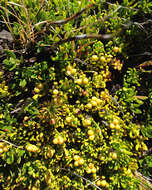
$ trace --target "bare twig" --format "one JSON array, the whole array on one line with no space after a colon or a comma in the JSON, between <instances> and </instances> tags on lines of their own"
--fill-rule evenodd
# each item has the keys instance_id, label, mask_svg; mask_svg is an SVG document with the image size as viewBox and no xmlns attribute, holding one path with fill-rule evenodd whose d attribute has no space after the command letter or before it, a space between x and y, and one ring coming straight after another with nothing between
<instances>
[{"instance_id":1,"label":"bare twig","mask_svg":"<svg viewBox=\"0 0 152 190\"><path fill-rule=\"evenodd\" d=\"M96 21L90 24L84 26L77 29L72 30L72 32L77 31L79 31L92 26L93 25L100 22L104 22L108 20L110 18L112 18L110 17L120 9L130 9L137 10L139 9L131 8L119 5L113 12L102 18L100 18ZM111 5L113 8L114 6L114 4L107 2L105 2L101 0L102 3L105 3Z\"/></svg>"},{"instance_id":2,"label":"bare twig","mask_svg":"<svg viewBox=\"0 0 152 190\"><path fill-rule=\"evenodd\" d=\"M152 189L152 185L150 181L152 181L150 178L143 176L140 172L136 171L135 172L135 177L137 177L140 181L140 185L143 187L148 190Z\"/></svg>"},{"instance_id":3,"label":"bare twig","mask_svg":"<svg viewBox=\"0 0 152 190\"><path fill-rule=\"evenodd\" d=\"M95 5L93 4L92 4L88 5L88 6L77 13L63 20L53 21L48 20L42 21L34 25L33 28L41 24L57 25L61 25L65 24L70 21L78 17L84 12L93 6Z\"/></svg>"},{"instance_id":4,"label":"bare twig","mask_svg":"<svg viewBox=\"0 0 152 190\"><path fill-rule=\"evenodd\" d=\"M0 23L5 24L7 23L4 21L0 21ZM9 22L7 22L8 24L13 25L13 23Z\"/></svg>"},{"instance_id":5,"label":"bare twig","mask_svg":"<svg viewBox=\"0 0 152 190\"><path fill-rule=\"evenodd\" d=\"M106 92L105 92L112 100L119 108L123 115L124 117L124 113L123 110L120 105L117 101L116 98L113 97Z\"/></svg>"},{"instance_id":6,"label":"bare twig","mask_svg":"<svg viewBox=\"0 0 152 190\"><path fill-rule=\"evenodd\" d=\"M19 112L21 109L21 107L18 108L10 112L11 114Z\"/></svg>"},{"instance_id":7,"label":"bare twig","mask_svg":"<svg viewBox=\"0 0 152 190\"><path fill-rule=\"evenodd\" d=\"M67 38L59 41L60 42L55 43L52 45L47 45L47 47L50 47L52 49L57 47L58 46L67 42L78 40L87 39L93 39L104 40L108 40L112 38L114 36L111 34L103 34L105 35L99 34L83 34L79 35L72 37Z\"/></svg>"},{"instance_id":8,"label":"bare twig","mask_svg":"<svg viewBox=\"0 0 152 190\"><path fill-rule=\"evenodd\" d=\"M44 1L43 1L39 9L36 14L32 20L32 22L31 22L32 24L42 9L45 5Z\"/></svg>"},{"instance_id":9,"label":"bare twig","mask_svg":"<svg viewBox=\"0 0 152 190\"><path fill-rule=\"evenodd\" d=\"M89 186L90 185L92 184L90 183L88 184L87 185L86 183L85 188ZM99 178L98 178L93 182L96 182L101 179ZM82 189L81 188L81 190L82 190Z\"/></svg>"},{"instance_id":10,"label":"bare twig","mask_svg":"<svg viewBox=\"0 0 152 190\"><path fill-rule=\"evenodd\" d=\"M14 144L6 140L2 139L0 139L0 141L2 141L15 147L20 148L21 148L21 147Z\"/></svg>"},{"instance_id":11,"label":"bare twig","mask_svg":"<svg viewBox=\"0 0 152 190\"><path fill-rule=\"evenodd\" d=\"M70 171L70 170L64 168L60 168L60 169L68 172L71 173L71 174L81 178L82 179L89 183L89 185L91 185L97 188L97 189L102 190L101 188L100 188L95 184L89 180L75 173Z\"/></svg>"},{"instance_id":12,"label":"bare twig","mask_svg":"<svg viewBox=\"0 0 152 190\"><path fill-rule=\"evenodd\" d=\"M150 52L143 52L145 53L135 54L129 56L131 57L138 56L136 57L141 56L152 56L152 53Z\"/></svg>"},{"instance_id":13,"label":"bare twig","mask_svg":"<svg viewBox=\"0 0 152 190\"><path fill-rule=\"evenodd\" d=\"M141 23L135 22L134 23L142 25L151 24L152 22L151 18L150 20L149 18L147 21Z\"/></svg>"},{"instance_id":14,"label":"bare twig","mask_svg":"<svg viewBox=\"0 0 152 190\"><path fill-rule=\"evenodd\" d=\"M130 9L134 10L138 10L138 9L124 6L120 5L120 7L124 9L127 9L132 10ZM100 1L103 3L108 4L112 6L114 6L116 5L109 2L106 2L102 0Z\"/></svg>"},{"instance_id":15,"label":"bare twig","mask_svg":"<svg viewBox=\"0 0 152 190\"><path fill-rule=\"evenodd\" d=\"M148 149L148 150L143 152L143 154L139 157L140 159L148 155L151 155L152 153L152 148Z\"/></svg>"},{"instance_id":16,"label":"bare twig","mask_svg":"<svg viewBox=\"0 0 152 190\"><path fill-rule=\"evenodd\" d=\"M69 17L64 20L52 21L48 20L42 21L34 25L33 28L41 24L57 25L61 25L65 24L70 21L78 17L84 12L90 8L96 5L95 3L93 4L94 3L88 5L88 6L77 13ZM112 13L108 15L104 18L105 20L109 18L110 16L116 12L121 8L126 9L130 9L137 10L139 9L131 8L119 5L116 10ZM114 6L114 4L107 2L105 2L101 0L102 3L104 3L108 4L112 6Z\"/></svg>"},{"instance_id":17,"label":"bare twig","mask_svg":"<svg viewBox=\"0 0 152 190\"><path fill-rule=\"evenodd\" d=\"M81 64L86 65L87 65L87 63L83 61L78 58L76 58L73 60L81 63Z\"/></svg>"}]
</instances>

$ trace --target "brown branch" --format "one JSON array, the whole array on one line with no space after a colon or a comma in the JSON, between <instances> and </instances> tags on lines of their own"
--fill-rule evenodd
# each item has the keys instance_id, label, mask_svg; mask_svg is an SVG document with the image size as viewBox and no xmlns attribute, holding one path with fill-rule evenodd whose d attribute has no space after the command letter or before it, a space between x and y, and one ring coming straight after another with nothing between
<instances>
[{"instance_id":1,"label":"brown branch","mask_svg":"<svg viewBox=\"0 0 152 190\"><path fill-rule=\"evenodd\" d=\"M49 46L48 44L47 47L55 48L56 47L64 43L73 41L77 40L88 39L93 39L104 40L108 40L112 38L114 36L111 34L103 34L105 35L99 34L83 34L79 35L72 37L67 38L59 41L60 42L54 43L55 44Z\"/></svg>"},{"instance_id":2,"label":"brown branch","mask_svg":"<svg viewBox=\"0 0 152 190\"><path fill-rule=\"evenodd\" d=\"M94 6L94 4L91 4L89 5L85 8L73 15L63 20L53 21L43 21L36 24L35 24L33 28L36 26L40 25L41 24L57 25L61 25L65 24L70 21L78 17L84 12L90 8Z\"/></svg>"},{"instance_id":3,"label":"brown branch","mask_svg":"<svg viewBox=\"0 0 152 190\"><path fill-rule=\"evenodd\" d=\"M152 60L148 60L150 61L146 61L141 64L137 66L137 68L141 68L149 66L152 66Z\"/></svg>"},{"instance_id":4,"label":"brown branch","mask_svg":"<svg viewBox=\"0 0 152 190\"><path fill-rule=\"evenodd\" d=\"M36 26L41 25L39 24L44 24L57 25L61 25L65 24L71 20L72 20L78 17L84 12L90 8L98 4L94 3L91 3L93 4L89 4L88 6L77 13L65 19L66 20L51 21L47 20L49 21L42 21L36 24L35 24L33 28ZM119 5L116 10L112 13L108 15L104 18L103 17L104 21L108 19L113 13L117 12L120 8L127 9L137 10L139 9L131 8ZM110 4L108 5L114 6L114 4L108 2L104 2L100 1L103 3ZM101 19L97 21L97 22L101 21ZM88 26L92 25L93 24L89 24Z\"/></svg>"},{"instance_id":5,"label":"brown branch","mask_svg":"<svg viewBox=\"0 0 152 190\"><path fill-rule=\"evenodd\" d=\"M56 24L54 25L60 25L65 24L71 20L76 19L74 18L78 17L84 12L93 6L95 5L93 4L92 4L88 5L88 6L77 13L75 14L70 17L69 17L64 20L55 21L50 23L52 25Z\"/></svg>"}]
</instances>

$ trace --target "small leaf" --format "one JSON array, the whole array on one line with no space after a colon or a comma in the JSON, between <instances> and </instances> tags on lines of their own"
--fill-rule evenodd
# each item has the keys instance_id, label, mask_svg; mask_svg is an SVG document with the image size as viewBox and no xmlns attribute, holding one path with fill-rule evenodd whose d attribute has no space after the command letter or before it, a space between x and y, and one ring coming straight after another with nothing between
<instances>
[{"instance_id":1,"label":"small leaf","mask_svg":"<svg viewBox=\"0 0 152 190\"><path fill-rule=\"evenodd\" d=\"M27 83L25 79L24 79L20 81L19 86L23 88L25 87Z\"/></svg>"},{"instance_id":2,"label":"small leaf","mask_svg":"<svg viewBox=\"0 0 152 190\"><path fill-rule=\"evenodd\" d=\"M147 156L145 159L147 164L149 168L152 168L152 156Z\"/></svg>"},{"instance_id":3,"label":"small leaf","mask_svg":"<svg viewBox=\"0 0 152 190\"><path fill-rule=\"evenodd\" d=\"M16 55L15 54L12 50L6 49L5 52L6 53L8 57L12 57L12 58L16 59Z\"/></svg>"},{"instance_id":4,"label":"small leaf","mask_svg":"<svg viewBox=\"0 0 152 190\"><path fill-rule=\"evenodd\" d=\"M21 158L20 156L17 160L17 163L20 164L22 159Z\"/></svg>"},{"instance_id":5,"label":"small leaf","mask_svg":"<svg viewBox=\"0 0 152 190\"><path fill-rule=\"evenodd\" d=\"M25 151L26 150L19 150L18 152L18 156L21 157L24 155Z\"/></svg>"},{"instance_id":6,"label":"small leaf","mask_svg":"<svg viewBox=\"0 0 152 190\"><path fill-rule=\"evenodd\" d=\"M150 125L146 127L143 127L141 130L141 131L143 135L148 137L151 138L152 138L152 126Z\"/></svg>"},{"instance_id":7,"label":"small leaf","mask_svg":"<svg viewBox=\"0 0 152 190\"><path fill-rule=\"evenodd\" d=\"M43 61L41 64L42 71L46 70L47 68L48 70L48 66L46 61Z\"/></svg>"},{"instance_id":8,"label":"small leaf","mask_svg":"<svg viewBox=\"0 0 152 190\"><path fill-rule=\"evenodd\" d=\"M149 98L146 96L133 96L136 98L141 100L145 100Z\"/></svg>"},{"instance_id":9,"label":"small leaf","mask_svg":"<svg viewBox=\"0 0 152 190\"><path fill-rule=\"evenodd\" d=\"M14 155L12 154L10 154L8 158L6 160L7 164L12 164L14 161Z\"/></svg>"}]
</instances>

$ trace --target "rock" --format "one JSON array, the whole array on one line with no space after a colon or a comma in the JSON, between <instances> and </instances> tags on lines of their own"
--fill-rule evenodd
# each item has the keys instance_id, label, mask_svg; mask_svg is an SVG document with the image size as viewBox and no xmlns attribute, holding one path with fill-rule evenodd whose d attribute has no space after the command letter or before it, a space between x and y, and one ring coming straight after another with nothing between
<instances>
[{"instance_id":1,"label":"rock","mask_svg":"<svg viewBox=\"0 0 152 190\"><path fill-rule=\"evenodd\" d=\"M7 40L11 42L13 41L13 37L12 37L11 33L5 30L2 30L0 33L0 39Z\"/></svg>"},{"instance_id":2,"label":"rock","mask_svg":"<svg viewBox=\"0 0 152 190\"><path fill-rule=\"evenodd\" d=\"M3 54L4 52L4 50L2 46L0 44L0 54Z\"/></svg>"}]
</instances>

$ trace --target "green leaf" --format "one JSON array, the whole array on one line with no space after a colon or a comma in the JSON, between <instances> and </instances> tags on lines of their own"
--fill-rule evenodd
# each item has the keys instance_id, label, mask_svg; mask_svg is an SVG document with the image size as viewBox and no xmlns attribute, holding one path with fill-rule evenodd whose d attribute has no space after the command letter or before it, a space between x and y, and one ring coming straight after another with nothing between
<instances>
[{"instance_id":1,"label":"green leaf","mask_svg":"<svg viewBox=\"0 0 152 190\"><path fill-rule=\"evenodd\" d=\"M139 114L143 113L142 112L140 109L136 109L132 111L134 111L134 113Z\"/></svg>"},{"instance_id":2,"label":"green leaf","mask_svg":"<svg viewBox=\"0 0 152 190\"><path fill-rule=\"evenodd\" d=\"M21 158L20 156L17 160L17 163L20 164L22 159Z\"/></svg>"},{"instance_id":3,"label":"green leaf","mask_svg":"<svg viewBox=\"0 0 152 190\"><path fill-rule=\"evenodd\" d=\"M21 157L25 154L25 150L20 150L19 148L18 152L18 156Z\"/></svg>"},{"instance_id":4,"label":"green leaf","mask_svg":"<svg viewBox=\"0 0 152 190\"><path fill-rule=\"evenodd\" d=\"M20 81L19 86L23 88L25 87L27 83L25 79L24 79Z\"/></svg>"},{"instance_id":5,"label":"green leaf","mask_svg":"<svg viewBox=\"0 0 152 190\"><path fill-rule=\"evenodd\" d=\"M152 167L152 156L147 156L145 159L148 167Z\"/></svg>"},{"instance_id":6,"label":"green leaf","mask_svg":"<svg viewBox=\"0 0 152 190\"><path fill-rule=\"evenodd\" d=\"M7 164L12 164L14 161L14 155L13 154L9 154L9 156L6 160Z\"/></svg>"},{"instance_id":7,"label":"green leaf","mask_svg":"<svg viewBox=\"0 0 152 190\"><path fill-rule=\"evenodd\" d=\"M148 137L151 138L152 138L152 126L150 125L148 126L146 126L141 129L141 131L143 135Z\"/></svg>"},{"instance_id":8,"label":"green leaf","mask_svg":"<svg viewBox=\"0 0 152 190\"><path fill-rule=\"evenodd\" d=\"M42 71L46 70L48 67L46 60L45 62L44 60L41 64Z\"/></svg>"},{"instance_id":9,"label":"green leaf","mask_svg":"<svg viewBox=\"0 0 152 190\"><path fill-rule=\"evenodd\" d=\"M5 49L5 53L6 53L8 57L12 57L12 58L16 59L16 57L15 53L11 50L7 49L6 51Z\"/></svg>"},{"instance_id":10,"label":"green leaf","mask_svg":"<svg viewBox=\"0 0 152 190\"><path fill-rule=\"evenodd\" d=\"M20 91L16 91L15 95L17 96L21 94L21 92Z\"/></svg>"}]
</instances>

